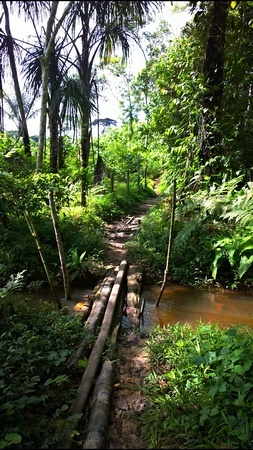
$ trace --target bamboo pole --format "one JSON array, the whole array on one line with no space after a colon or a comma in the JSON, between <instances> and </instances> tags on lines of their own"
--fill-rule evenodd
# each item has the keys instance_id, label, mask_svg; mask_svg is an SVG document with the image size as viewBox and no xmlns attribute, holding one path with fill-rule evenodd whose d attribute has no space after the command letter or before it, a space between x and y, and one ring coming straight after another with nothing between
<instances>
[{"instance_id":1,"label":"bamboo pole","mask_svg":"<svg viewBox=\"0 0 253 450\"><path fill-rule=\"evenodd\" d=\"M53 284L47 264L45 258L43 250L41 245L40 240L34 225L31 215L28 210L27 208L23 213L31 234L35 240L36 244L46 275L55 301L60 311L62 309L62 305L60 300L54 288Z\"/></svg>"},{"instance_id":2,"label":"bamboo pole","mask_svg":"<svg viewBox=\"0 0 253 450\"><path fill-rule=\"evenodd\" d=\"M56 210L54 198L53 191L51 188L48 195L49 197L49 202L51 214L55 235L58 251L58 253L60 261L63 280L65 296L66 299L71 300L71 296L70 281L69 275L66 262L66 258L60 231L59 223Z\"/></svg>"},{"instance_id":3,"label":"bamboo pole","mask_svg":"<svg viewBox=\"0 0 253 450\"><path fill-rule=\"evenodd\" d=\"M170 229L168 245L167 256L166 263L166 267L164 273L164 277L160 292L155 305L156 307L158 306L164 290L167 278L171 253L172 238L174 225L174 221L176 204L176 182L174 178L173 185L173 196L172 205L171 216Z\"/></svg>"}]
</instances>

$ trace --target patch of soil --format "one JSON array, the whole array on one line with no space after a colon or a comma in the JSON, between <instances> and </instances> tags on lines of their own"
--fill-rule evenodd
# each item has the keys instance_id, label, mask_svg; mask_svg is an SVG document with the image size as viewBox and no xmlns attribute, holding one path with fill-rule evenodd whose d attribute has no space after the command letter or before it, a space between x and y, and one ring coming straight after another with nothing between
<instances>
[{"instance_id":1,"label":"patch of soil","mask_svg":"<svg viewBox=\"0 0 253 450\"><path fill-rule=\"evenodd\" d=\"M144 379L150 373L150 366L147 352L145 350L145 338L141 336L139 332L127 332L123 333L121 332L118 344L118 353L119 355L118 368L113 393L113 397L111 415L107 437L108 440L107 449L141 449L146 448L141 435L141 430L137 422L138 415L145 409L149 407L147 400L140 389Z\"/></svg>"}]
</instances>

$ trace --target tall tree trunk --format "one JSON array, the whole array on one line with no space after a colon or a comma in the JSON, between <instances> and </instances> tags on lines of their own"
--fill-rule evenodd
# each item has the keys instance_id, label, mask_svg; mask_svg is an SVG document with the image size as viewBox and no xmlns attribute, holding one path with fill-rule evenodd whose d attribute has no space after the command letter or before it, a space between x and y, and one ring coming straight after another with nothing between
<instances>
[{"instance_id":1,"label":"tall tree trunk","mask_svg":"<svg viewBox=\"0 0 253 450\"><path fill-rule=\"evenodd\" d=\"M54 228L55 234L58 250L59 258L60 260L64 286L65 298L69 300L71 299L71 295L70 286L69 276L67 268L65 254L60 231L59 226L58 219L55 206L53 192L51 189L49 192L49 201L52 219Z\"/></svg>"},{"instance_id":2,"label":"tall tree trunk","mask_svg":"<svg viewBox=\"0 0 253 450\"><path fill-rule=\"evenodd\" d=\"M51 1L51 10L49 18L47 24L46 33L46 37L43 57L41 58L42 80L41 108L39 136L37 159L36 170L38 172L42 171L43 157L44 143L46 135L46 122L47 112L48 90L49 71L49 67L51 56L54 46L55 38L64 20L71 8L74 1L69 1L62 15L55 25L56 14L59 2L60 1Z\"/></svg>"},{"instance_id":3,"label":"tall tree trunk","mask_svg":"<svg viewBox=\"0 0 253 450\"><path fill-rule=\"evenodd\" d=\"M228 10L230 1L212 1L210 30L207 44L205 60L203 69L206 89L203 101L203 108L206 112L203 114L202 139L200 159L205 164L212 158L220 154L220 143L221 139L220 126L220 119L222 112L222 101L224 77L224 54L225 38ZM209 165L209 175L211 175L212 169Z\"/></svg>"},{"instance_id":4,"label":"tall tree trunk","mask_svg":"<svg viewBox=\"0 0 253 450\"><path fill-rule=\"evenodd\" d=\"M88 185L88 165L90 150L90 138L89 121L89 117L86 117L86 121L84 118L82 123L81 132L81 167L82 171L81 180L81 206L86 206L86 197Z\"/></svg>"},{"instance_id":5,"label":"tall tree trunk","mask_svg":"<svg viewBox=\"0 0 253 450\"><path fill-rule=\"evenodd\" d=\"M3 70L2 59L2 55L0 55L0 133L3 133L4 131L4 114L3 97Z\"/></svg>"},{"instance_id":6,"label":"tall tree trunk","mask_svg":"<svg viewBox=\"0 0 253 450\"><path fill-rule=\"evenodd\" d=\"M20 114L21 122L21 129L24 146L24 150L26 155L31 156L30 144L30 140L27 125L26 117L20 88L19 83L16 65L13 44L13 40L10 29L9 13L6 1L2 1L2 5L4 10L5 18L5 28L7 36L8 53L12 75L14 86L15 92Z\"/></svg>"},{"instance_id":7,"label":"tall tree trunk","mask_svg":"<svg viewBox=\"0 0 253 450\"><path fill-rule=\"evenodd\" d=\"M80 80L84 95L80 106L82 111L81 118L81 168L82 172L81 179L81 206L86 206L86 197L88 185L88 167L90 152L90 140L91 136L90 121L91 104L90 106L92 81L91 72L91 66L89 62L90 51L89 47L90 43L89 38L90 14L93 9L92 2L83 2L85 10L83 26L82 45L82 50L79 62L79 72Z\"/></svg>"},{"instance_id":8,"label":"tall tree trunk","mask_svg":"<svg viewBox=\"0 0 253 450\"><path fill-rule=\"evenodd\" d=\"M50 138L50 169L52 173L57 173L58 171L58 159L59 149L58 128L58 113L53 109L49 114L49 118Z\"/></svg>"}]
</instances>

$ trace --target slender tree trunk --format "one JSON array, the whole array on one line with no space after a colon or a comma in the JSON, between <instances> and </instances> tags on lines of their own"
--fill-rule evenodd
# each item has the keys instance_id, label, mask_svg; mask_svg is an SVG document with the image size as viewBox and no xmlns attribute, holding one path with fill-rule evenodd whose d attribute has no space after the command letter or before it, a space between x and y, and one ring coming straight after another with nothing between
<instances>
[{"instance_id":1,"label":"slender tree trunk","mask_svg":"<svg viewBox=\"0 0 253 450\"><path fill-rule=\"evenodd\" d=\"M46 40L44 50L44 54L41 59L42 79L41 107L39 136L36 171L42 171L43 158L43 154L44 144L46 136L46 125L47 111L48 91L49 69L50 60L51 56L54 46L55 38L64 20L71 8L74 1L69 1L61 17L55 25L56 12L57 12L59 1L51 1L51 9L50 16L47 23L46 34Z\"/></svg>"},{"instance_id":2,"label":"slender tree trunk","mask_svg":"<svg viewBox=\"0 0 253 450\"><path fill-rule=\"evenodd\" d=\"M65 254L64 250L60 231L59 226L58 219L55 206L53 192L51 189L49 192L49 201L52 219L55 233L58 250L59 257L61 265L65 295L65 298L69 300L71 299L71 295L70 286L69 276L67 268Z\"/></svg>"},{"instance_id":3,"label":"slender tree trunk","mask_svg":"<svg viewBox=\"0 0 253 450\"><path fill-rule=\"evenodd\" d=\"M10 29L9 13L6 1L2 1L2 5L4 10L5 18L5 26L7 37L8 53L12 75L14 86L15 92L20 114L21 122L21 128L25 154L31 156L30 144L30 140L27 125L26 117L20 88L17 71L14 53L13 44L13 40Z\"/></svg>"},{"instance_id":4,"label":"slender tree trunk","mask_svg":"<svg viewBox=\"0 0 253 450\"><path fill-rule=\"evenodd\" d=\"M60 311L62 309L62 305L58 296L54 288L53 283L51 279L50 274L44 255L40 240L33 223L32 218L27 209L24 213L24 216L28 225L30 231L35 240L41 259L50 287L53 294L54 299Z\"/></svg>"},{"instance_id":5,"label":"slender tree trunk","mask_svg":"<svg viewBox=\"0 0 253 450\"><path fill-rule=\"evenodd\" d=\"M86 118L87 119L83 118L83 122L81 128L81 167L82 171L81 180L81 206L86 206L86 198L88 183L88 166L90 150L90 139L89 120L89 116L86 116Z\"/></svg>"},{"instance_id":6,"label":"slender tree trunk","mask_svg":"<svg viewBox=\"0 0 253 450\"><path fill-rule=\"evenodd\" d=\"M171 216L170 229L168 245L167 256L166 263L166 267L164 273L164 277L160 292L155 305L156 307L158 306L164 290L166 284L169 265L171 253L172 240L174 225L174 220L176 204L176 182L174 178L173 187L173 196L172 207Z\"/></svg>"},{"instance_id":7,"label":"slender tree trunk","mask_svg":"<svg viewBox=\"0 0 253 450\"><path fill-rule=\"evenodd\" d=\"M59 152L58 159L59 169L65 168L64 167L64 140L60 130L59 141Z\"/></svg>"},{"instance_id":8,"label":"slender tree trunk","mask_svg":"<svg viewBox=\"0 0 253 450\"><path fill-rule=\"evenodd\" d=\"M58 126L58 118L57 120L58 114L53 110L54 111L50 111L49 118L50 138L50 169L52 173L58 173L58 157L59 151Z\"/></svg>"}]
</instances>

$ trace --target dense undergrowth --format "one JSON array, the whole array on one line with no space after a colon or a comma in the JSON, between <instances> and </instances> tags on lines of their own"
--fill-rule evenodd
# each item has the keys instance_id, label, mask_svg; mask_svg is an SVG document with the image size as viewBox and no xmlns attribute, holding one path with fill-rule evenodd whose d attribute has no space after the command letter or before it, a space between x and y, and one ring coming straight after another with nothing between
<instances>
[{"instance_id":1,"label":"dense undergrowth","mask_svg":"<svg viewBox=\"0 0 253 450\"><path fill-rule=\"evenodd\" d=\"M1 343L0 348L1 374L0 380L1 396L1 423L0 448L55 448L64 422L64 417L75 395L83 368L69 369L65 363L85 331L78 317L65 316L58 311L51 311L48 304L33 311L26 302L15 302L15 293L22 289L39 289L47 282L35 243L21 212L10 208L7 217L8 221L2 224L0 255L3 262L0 266ZM151 357L153 369L143 388L152 407L139 416L143 436L151 448L250 448L252 437L251 400L252 380L250 369L253 359L251 350L253 337L251 330L238 328L220 330L217 326L201 325L194 330L189 326L174 325L151 331L147 344ZM253 206L251 182L241 187L241 177L193 193L190 189L183 197L178 191L169 270L169 278L182 284L195 286L251 289L253 276L252 270L253 252L251 214ZM76 198L69 195L57 209L71 283L85 284L98 278L103 270L103 260L106 246L105 223L126 216L136 206L155 194L152 188L141 188L133 184L127 190L125 184L119 184L113 194L102 185L91 188L85 209L70 199ZM166 264L172 205L172 186L160 190L160 200L147 214L133 240L127 244L127 259L141 267L145 276L160 281ZM56 286L62 283L58 252L48 205L44 202L33 217Z\"/></svg>"},{"instance_id":2,"label":"dense undergrowth","mask_svg":"<svg viewBox=\"0 0 253 450\"><path fill-rule=\"evenodd\" d=\"M127 192L126 185L118 186L117 193L112 193L105 191L104 187L96 187L92 189L87 197L87 204L84 208L72 201L70 205L65 203L58 211L59 225L63 242L69 276L72 283L94 283L100 276L107 243L105 236L105 223L123 217L129 213L133 207L143 202L148 198L155 195L153 190L149 188L141 188L133 187ZM0 266L0 287L6 291L10 286L13 290L15 279L19 281L16 285L16 289L22 287L29 290L38 289L47 284L47 280L34 239L30 232L24 217L14 212L8 214L8 224L2 227L0 253L0 258L3 262ZM57 246L48 205L44 205L44 207L37 211L33 219L50 272L56 286L62 285L62 277Z\"/></svg>"},{"instance_id":3,"label":"dense undergrowth","mask_svg":"<svg viewBox=\"0 0 253 450\"><path fill-rule=\"evenodd\" d=\"M8 297L0 300L1 319L0 328L0 390L1 400L0 413L1 417L0 448L32 449L37 448L55 448L60 433L65 421L64 416L75 396L81 377L83 368L67 367L66 363L74 348L86 334L79 316L64 315L55 310L46 302L35 309L30 307L27 301L17 302L14 297Z\"/></svg>"},{"instance_id":4,"label":"dense undergrowth","mask_svg":"<svg viewBox=\"0 0 253 450\"><path fill-rule=\"evenodd\" d=\"M200 190L195 193L190 192L181 199L178 195L176 207L168 274L171 279L185 285L204 287L221 287L231 289L252 290L253 268L252 210L253 206L252 195L252 183L248 183L242 189L240 186L241 176L219 185L214 185L209 189ZM171 217L171 193L161 195L161 199L144 218L141 229L127 245L129 259L145 268L144 273L149 280L162 279L166 263Z\"/></svg>"},{"instance_id":5,"label":"dense undergrowth","mask_svg":"<svg viewBox=\"0 0 253 450\"><path fill-rule=\"evenodd\" d=\"M253 377L252 373L253 355L253 330L244 326L233 326L221 329L218 324L206 324L199 322L194 330L190 324L182 325L178 324L166 326L162 328L156 327L152 330L146 343L151 360L152 370L150 375L146 378L142 389L148 399L149 406L139 418L139 425L142 430L142 436L148 443L148 448L196 448L207 449L212 448L247 449L252 447L253 432L252 409Z\"/></svg>"}]
</instances>

